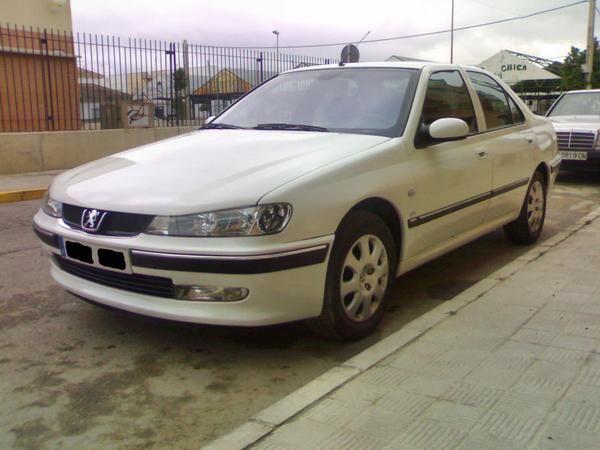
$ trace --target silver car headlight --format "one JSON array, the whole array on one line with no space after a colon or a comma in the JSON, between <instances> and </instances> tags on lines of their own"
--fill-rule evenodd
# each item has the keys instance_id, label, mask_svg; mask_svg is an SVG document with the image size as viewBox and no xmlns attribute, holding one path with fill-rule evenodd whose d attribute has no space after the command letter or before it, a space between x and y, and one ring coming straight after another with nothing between
<instances>
[{"instance_id":1,"label":"silver car headlight","mask_svg":"<svg viewBox=\"0 0 600 450\"><path fill-rule=\"evenodd\" d=\"M174 236L201 237L224 237L253 236L271 234L281 232L287 225L292 214L292 205L284 203L262 205L181 216L157 216L148 227L145 232L151 234Z\"/></svg>"},{"instance_id":2,"label":"silver car headlight","mask_svg":"<svg viewBox=\"0 0 600 450\"><path fill-rule=\"evenodd\" d=\"M42 206L42 210L47 214L53 217L58 218L62 218L62 203L54 199L49 196L48 191L43 198Z\"/></svg>"}]
</instances>

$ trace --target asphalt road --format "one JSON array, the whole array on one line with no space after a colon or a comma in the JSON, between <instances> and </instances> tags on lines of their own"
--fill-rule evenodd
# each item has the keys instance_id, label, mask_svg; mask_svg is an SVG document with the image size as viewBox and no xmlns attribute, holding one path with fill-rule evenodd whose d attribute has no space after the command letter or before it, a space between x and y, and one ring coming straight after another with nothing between
<instances>
[{"instance_id":1,"label":"asphalt road","mask_svg":"<svg viewBox=\"0 0 600 450\"><path fill-rule=\"evenodd\" d=\"M49 278L48 264L31 230L31 218L38 206L38 201L0 205L0 401L0 448L196 448L244 422L247 418L339 363L349 358L442 302L451 298L527 250L510 245L499 230L407 274L395 282L388 313L380 330L368 339L352 343L329 342L315 337L301 324L249 329L199 326L181 326L153 320L142 320L93 307L67 294ZM549 238L600 205L600 174L563 174L551 197L543 239Z\"/></svg>"}]
</instances>

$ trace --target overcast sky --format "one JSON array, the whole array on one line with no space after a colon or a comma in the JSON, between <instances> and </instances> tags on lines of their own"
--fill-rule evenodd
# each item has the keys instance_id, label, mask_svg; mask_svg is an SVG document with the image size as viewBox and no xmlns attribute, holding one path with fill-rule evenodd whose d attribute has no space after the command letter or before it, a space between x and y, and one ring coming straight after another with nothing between
<instances>
[{"instance_id":1,"label":"overcast sky","mask_svg":"<svg viewBox=\"0 0 600 450\"><path fill-rule=\"evenodd\" d=\"M280 31L279 46L288 46L359 41L369 30L368 40L445 30L450 28L451 0L366 0L359 2L330 0L132 0L71 0L74 31L175 41L187 40L191 44L225 46L275 46L275 38L271 30ZM463 64L477 64L503 48L546 58L564 57L572 46L585 48L588 4L582 3L568 8L526 19L469 30L455 32L454 47L454 61ZM455 0L455 27L463 27L523 15L573 3L577 0ZM362 61L384 60L392 54L437 61L450 61L450 33L440 35L372 43L363 42L359 47ZM281 49L281 52L339 58L341 46L319 48ZM596 22L600 22L600 16L596 13Z\"/></svg>"}]
</instances>

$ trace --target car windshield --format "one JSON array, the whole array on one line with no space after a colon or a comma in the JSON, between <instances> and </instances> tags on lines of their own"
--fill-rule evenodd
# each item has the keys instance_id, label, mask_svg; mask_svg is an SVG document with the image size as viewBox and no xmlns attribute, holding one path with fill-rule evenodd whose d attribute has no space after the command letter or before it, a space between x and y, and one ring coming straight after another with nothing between
<instances>
[{"instance_id":1,"label":"car windshield","mask_svg":"<svg viewBox=\"0 0 600 450\"><path fill-rule=\"evenodd\" d=\"M340 67L284 73L267 82L237 102L210 124L213 128L220 125L225 126L271 130L282 130L355 133L381 135L394 137L402 134L419 74L419 70L396 68L358 68Z\"/></svg>"},{"instance_id":2,"label":"car windshield","mask_svg":"<svg viewBox=\"0 0 600 450\"><path fill-rule=\"evenodd\" d=\"M600 115L600 92L589 92L585 93L579 93L565 94L554 106L549 113L548 116L559 116L582 115Z\"/></svg>"}]
</instances>

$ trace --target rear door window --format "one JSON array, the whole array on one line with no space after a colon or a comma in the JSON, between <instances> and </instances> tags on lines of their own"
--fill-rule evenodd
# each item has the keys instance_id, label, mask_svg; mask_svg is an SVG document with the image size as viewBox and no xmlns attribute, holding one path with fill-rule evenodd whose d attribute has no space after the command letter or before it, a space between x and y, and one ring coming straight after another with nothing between
<instances>
[{"instance_id":1,"label":"rear door window","mask_svg":"<svg viewBox=\"0 0 600 450\"><path fill-rule=\"evenodd\" d=\"M482 107L488 130L496 129L524 122L524 116L521 110L500 85L492 78L482 73L468 71L468 75L476 91Z\"/></svg>"}]
</instances>

